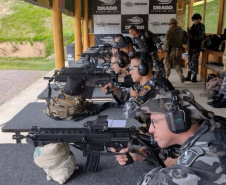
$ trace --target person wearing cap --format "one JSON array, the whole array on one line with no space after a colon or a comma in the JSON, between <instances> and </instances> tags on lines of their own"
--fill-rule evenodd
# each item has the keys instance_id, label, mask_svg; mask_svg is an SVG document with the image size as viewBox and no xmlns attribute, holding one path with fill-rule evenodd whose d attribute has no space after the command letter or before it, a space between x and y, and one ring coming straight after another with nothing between
<instances>
[{"instance_id":1,"label":"person wearing cap","mask_svg":"<svg viewBox=\"0 0 226 185\"><path fill-rule=\"evenodd\" d=\"M149 54L150 56L150 60L153 64L153 66L155 70L155 75L160 77L164 76L164 63L163 65L162 61L159 61L158 52L157 52L160 48L160 44L161 40L149 30L138 30L136 26L132 26L129 28L129 32L130 34L133 38L133 43L139 47L140 51L140 52L144 52Z\"/></svg>"},{"instance_id":2,"label":"person wearing cap","mask_svg":"<svg viewBox=\"0 0 226 185\"><path fill-rule=\"evenodd\" d=\"M131 88L130 91L130 97L128 101L126 101L123 110L123 114L125 118L131 118L136 117L136 111L140 106L141 105L150 99L156 96L156 94L161 94L166 91L173 90L174 88L170 82L164 78L158 78L153 75L152 67L153 69L152 63L148 62L150 57L148 54L144 53L138 53L138 52L131 58L130 67L129 65L130 73L131 77L134 83L137 83L136 88L136 89Z\"/></svg>"},{"instance_id":3,"label":"person wearing cap","mask_svg":"<svg viewBox=\"0 0 226 185\"><path fill-rule=\"evenodd\" d=\"M202 17L201 15L196 13L191 18L194 23L189 30L189 27L188 30L188 71L185 81L197 82L198 67L199 63L199 59L201 48L202 42L204 38L205 34L205 28L204 24L201 23ZM191 79L191 75L193 74L193 76Z\"/></svg>"},{"instance_id":4,"label":"person wearing cap","mask_svg":"<svg viewBox=\"0 0 226 185\"><path fill-rule=\"evenodd\" d=\"M136 51L133 47L133 43L131 38L127 36L124 37L119 39L119 41L113 44L113 48L115 48L128 54L129 58L131 58L136 52Z\"/></svg>"},{"instance_id":5,"label":"person wearing cap","mask_svg":"<svg viewBox=\"0 0 226 185\"><path fill-rule=\"evenodd\" d=\"M111 43L112 47L112 53L113 55L116 51L117 53L117 48L114 48L114 44L119 42L119 40L124 36L121 34L117 34L116 36L115 34L114 41Z\"/></svg>"},{"instance_id":6,"label":"person wearing cap","mask_svg":"<svg viewBox=\"0 0 226 185\"><path fill-rule=\"evenodd\" d=\"M177 26L178 23L176 19L175 18L171 18L168 24L169 24L170 28L169 29L166 33L165 40L163 47L164 52L166 52L163 63L164 63L165 71L165 78L168 79L170 75L171 67L172 63L180 78L181 83L185 82L184 81L184 78L182 69L180 65L180 61L182 56L183 48L182 43L183 45L183 38L184 34L183 29Z\"/></svg>"},{"instance_id":7,"label":"person wearing cap","mask_svg":"<svg viewBox=\"0 0 226 185\"><path fill-rule=\"evenodd\" d=\"M208 185L221 184L226 184L226 118L214 115L212 112L206 110L194 100L194 95L189 90L185 89L184 90L168 92L161 95L157 95L154 99L142 105L139 110L143 114L150 114L150 122L149 131L153 136L159 147L163 149L169 149L175 145L180 145L179 157L176 164L174 166L165 168L157 167L145 174L138 181L137 185L162 184L173 184L177 185L192 184L204 184ZM121 165L125 165L128 160L127 155L116 155L116 159ZM142 161L144 158L133 153L129 153L134 161ZM141 153L149 155L142 147ZM119 152L125 153L127 149L123 149ZM115 152L112 148L111 151Z\"/></svg>"},{"instance_id":8,"label":"person wearing cap","mask_svg":"<svg viewBox=\"0 0 226 185\"><path fill-rule=\"evenodd\" d=\"M129 79L131 78L129 68L130 61L127 54L125 52L121 51L114 53L111 58L111 67L113 71L117 74L118 74L118 79L121 80L125 79ZM115 99L119 104L123 104L128 100L129 96L128 88L124 87L119 87L110 83L109 83L102 87L101 88L104 94L107 94L109 90L109 87L112 91L112 94Z\"/></svg>"}]
</instances>

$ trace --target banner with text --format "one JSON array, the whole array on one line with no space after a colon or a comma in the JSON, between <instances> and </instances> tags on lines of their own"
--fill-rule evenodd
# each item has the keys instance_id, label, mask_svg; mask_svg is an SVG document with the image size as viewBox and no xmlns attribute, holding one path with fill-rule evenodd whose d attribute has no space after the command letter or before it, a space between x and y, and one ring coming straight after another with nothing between
<instances>
[{"instance_id":1,"label":"banner with text","mask_svg":"<svg viewBox=\"0 0 226 185\"><path fill-rule=\"evenodd\" d=\"M133 25L140 29L147 29L151 31L156 34L165 34L168 29L169 29L168 22L170 18L176 18L176 6L177 0L94 0L94 25L95 45L101 45L111 42L116 34L128 35L128 29Z\"/></svg>"}]
</instances>

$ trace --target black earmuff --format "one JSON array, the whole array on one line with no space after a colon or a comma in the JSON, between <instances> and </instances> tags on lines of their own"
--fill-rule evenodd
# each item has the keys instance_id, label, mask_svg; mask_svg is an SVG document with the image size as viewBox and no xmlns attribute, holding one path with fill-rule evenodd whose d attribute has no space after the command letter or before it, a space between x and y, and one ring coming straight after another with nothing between
<instances>
[{"instance_id":1,"label":"black earmuff","mask_svg":"<svg viewBox=\"0 0 226 185\"><path fill-rule=\"evenodd\" d=\"M120 68L124 68L126 66L126 62L123 58L123 51L118 50L119 57L118 61L117 61Z\"/></svg>"},{"instance_id":2,"label":"black earmuff","mask_svg":"<svg viewBox=\"0 0 226 185\"><path fill-rule=\"evenodd\" d=\"M190 117L189 115L189 111L185 108L180 105L178 94L178 90L174 90L173 92L172 90L172 106L171 110L167 111L166 114L166 118L170 131L176 134L180 133L185 132L190 129L191 125Z\"/></svg>"},{"instance_id":3,"label":"black earmuff","mask_svg":"<svg viewBox=\"0 0 226 185\"><path fill-rule=\"evenodd\" d=\"M138 71L141 76L146 76L148 74L149 70L148 63L147 65L146 58L146 54L145 53L141 53L141 63L138 68Z\"/></svg>"}]
</instances>

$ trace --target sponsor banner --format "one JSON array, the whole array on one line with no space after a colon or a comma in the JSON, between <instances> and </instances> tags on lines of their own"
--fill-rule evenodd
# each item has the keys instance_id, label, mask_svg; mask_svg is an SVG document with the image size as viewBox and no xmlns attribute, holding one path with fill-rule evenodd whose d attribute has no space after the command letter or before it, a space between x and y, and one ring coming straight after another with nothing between
<instances>
[{"instance_id":1,"label":"sponsor banner","mask_svg":"<svg viewBox=\"0 0 226 185\"><path fill-rule=\"evenodd\" d=\"M176 6L177 0L149 0L149 14L176 14Z\"/></svg>"},{"instance_id":2,"label":"sponsor banner","mask_svg":"<svg viewBox=\"0 0 226 185\"><path fill-rule=\"evenodd\" d=\"M164 14L160 15L158 14L154 15L156 14L151 14L150 16L149 14L148 28L150 31L156 34L165 34L169 28L168 21L172 18L176 18L176 14Z\"/></svg>"},{"instance_id":3,"label":"sponsor banner","mask_svg":"<svg viewBox=\"0 0 226 185\"><path fill-rule=\"evenodd\" d=\"M114 40L114 36L117 34L95 34L95 46L104 46L102 45L107 44L113 41Z\"/></svg>"},{"instance_id":4,"label":"sponsor banner","mask_svg":"<svg viewBox=\"0 0 226 185\"><path fill-rule=\"evenodd\" d=\"M121 14L121 0L95 0L94 3L94 14Z\"/></svg>"},{"instance_id":5,"label":"sponsor banner","mask_svg":"<svg viewBox=\"0 0 226 185\"><path fill-rule=\"evenodd\" d=\"M149 0L121 0L121 14L149 14Z\"/></svg>"},{"instance_id":6,"label":"sponsor banner","mask_svg":"<svg viewBox=\"0 0 226 185\"><path fill-rule=\"evenodd\" d=\"M94 33L97 34L101 34L105 33L112 34L116 34L121 33L121 15L108 16L104 15L94 15Z\"/></svg>"},{"instance_id":7,"label":"sponsor banner","mask_svg":"<svg viewBox=\"0 0 226 185\"><path fill-rule=\"evenodd\" d=\"M128 30L132 25L136 26L139 29L148 29L148 15L145 15L139 14L137 15L121 15L121 33L129 33Z\"/></svg>"}]
</instances>

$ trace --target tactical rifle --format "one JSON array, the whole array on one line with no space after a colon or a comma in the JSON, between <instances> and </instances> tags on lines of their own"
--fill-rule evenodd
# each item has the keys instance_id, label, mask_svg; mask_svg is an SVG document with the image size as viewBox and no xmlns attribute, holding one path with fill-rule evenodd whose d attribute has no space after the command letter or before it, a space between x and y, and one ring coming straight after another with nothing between
<instances>
[{"instance_id":1,"label":"tactical rifle","mask_svg":"<svg viewBox=\"0 0 226 185\"><path fill-rule=\"evenodd\" d=\"M104 61L106 57L109 58L112 56L112 51L111 53L112 47L113 46L109 44L105 44L105 45L97 47L96 46L94 47L89 48L83 53L82 53L81 57L90 58L94 60L95 62L96 64L98 60L99 59L103 59Z\"/></svg>"},{"instance_id":2,"label":"tactical rifle","mask_svg":"<svg viewBox=\"0 0 226 185\"><path fill-rule=\"evenodd\" d=\"M106 72L106 70L98 68L97 69L95 65L91 65L89 66L78 68L66 68L64 67L60 70L55 70L54 75L51 77L44 77L44 79L46 79L50 81L50 82L54 80L56 82L67 82L67 76L81 78L87 83L85 84L86 86L95 87L101 84L102 86L108 83L113 83L111 84L117 85L121 87L130 87L134 84L131 78L120 78L114 71Z\"/></svg>"},{"instance_id":3,"label":"tactical rifle","mask_svg":"<svg viewBox=\"0 0 226 185\"><path fill-rule=\"evenodd\" d=\"M110 156L124 154L122 153L113 153L109 151L109 147L113 147L119 150L122 148L128 147L130 152L136 152L132 149L131 145L138 144L147 146L147 144L150 145L150 137L140 134L138 130L134 127L126 128L108 128L107 115L99 115L95 121L88 121L84 124L85 128L41 128L39 129L35 126L30 130L27 136L19 135L13 135L13 139L22 139L26 138L27 143L34 144L35 147L39 146L43 146L50 143L72 143L74 147L84 152L84 156L88 158L86 160L85 171L96 172L100 159L100 155ZM149 160L159 166L164 166L164 164L152 150L152 158L146 157ZM127 157L130 154L126 153Z\"/></svg>"}]
</instances>

